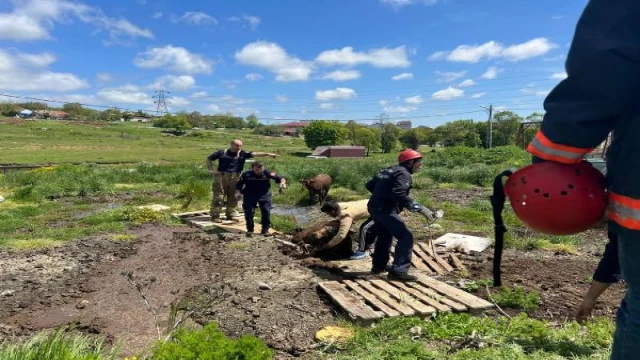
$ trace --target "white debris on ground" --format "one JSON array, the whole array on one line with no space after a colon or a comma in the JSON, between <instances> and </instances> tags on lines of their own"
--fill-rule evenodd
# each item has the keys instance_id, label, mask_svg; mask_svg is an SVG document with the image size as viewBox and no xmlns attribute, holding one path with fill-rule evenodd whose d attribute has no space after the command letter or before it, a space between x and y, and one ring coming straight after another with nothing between
<instances>
[{"instance_id":1,"label":"white debris on ground","mask_svg":"<svg viewBox=\"0 0 640 360\"><path fill-rule=\"evenodd\" d=\"M0 195L0 203L4 202L5 200L5 198L4 197Z\"/></svg>"},{"instance_id":2,"label":"white debris on ground","mask_svg":"<svg viewBox=\"0 0 640 360\"><path fill-rule=\"evenodd\" d=\"M139 209L151 209L151 210L159 212L169 210L170 208L171 207L159 204L152 204L154 205L150 205L138 206Z\"/></svg>"},{"instance_id":3,"label":"white debris on ground","mask_svg":"<svg viewBox=\"0 0 640 360\"><path fill-rule=\"evenodd\" d=\"M434 240L434 245L450 250L457 249L465 253L476 252L483 252L492 242L492 240L487 238L453 233L448 233Z\"/></svg>"}]
</instances>

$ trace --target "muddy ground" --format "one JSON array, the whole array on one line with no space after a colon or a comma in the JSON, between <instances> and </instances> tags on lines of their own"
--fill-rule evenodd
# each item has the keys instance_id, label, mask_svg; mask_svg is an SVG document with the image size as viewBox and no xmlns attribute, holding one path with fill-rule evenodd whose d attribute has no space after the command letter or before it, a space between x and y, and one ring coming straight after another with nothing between
<instances>
[{"instance_id":1,"label":"muddy ground","mask_svg":"<svg viewBox=\"0 0 640 360\"><path fill-rule=\"evenodd\" d=\"M158 337L153 315L147 307L141 295L122 273L132 274L131 281L137 283L153 282L145 293L151 306L157 311L159 328L163 331L167 327L170 305L192 293L205 294L202 308L196 311L194 318L200 324L216 320L227 335L235 337L247 333L260 337L278 352L280 358L296 356L310 350L314 344L314 335L322 327L336 323L340 312L314 285L318 281L337 278L327 271L284 255L278 244L269 238L257 236L249 239L242 235L210 234L192 228L147 224L131 229L132 241L113 241L109 236L95 236L52 249L32 251L0 251L0 340L31 335L37 331L67 324L76 324L83 332L104 335L112 343L119 340L125 356L150 348ZM503 256L503 283L538 290L542 301L541 308L531 313L533 317L560 322L571 317L589 285L589 279L600 257L606 238L601 231L593 231L594 243L577 255L565 255L544 251L519 252L506 250ZM603 294L595 309L595 315L614 317L625 287L619 283ZM491 279L491 248L475 260L463 260L469 271L469 279ZM447 199L463 204L485 197L484 191L463 191L447 190L431 192L438 202ZM447 276L454 284L461 281L454 276ZM486 298L486 290L479 290L478 294ZM509 314L517 314L517 310L504 309Z\"/></svg>"}]
</instances>

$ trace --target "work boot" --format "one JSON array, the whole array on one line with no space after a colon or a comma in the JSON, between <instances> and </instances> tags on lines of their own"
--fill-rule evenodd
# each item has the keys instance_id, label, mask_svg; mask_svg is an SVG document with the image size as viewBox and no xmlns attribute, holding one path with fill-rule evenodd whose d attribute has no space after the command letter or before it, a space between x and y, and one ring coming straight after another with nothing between
<instances>
[{"instance_id":1,"label":"work boot","mask_svg":"<svg viewBox=\"0 0 640 360\"><path fill-rule=\"evenodd\" d=\"M361 251L356 251L350 258L350 260L360 260L369 257L369 255L368 251L360 252Z\"/></svg>"},{"instance_id":2,"label":"work boot","mask_svg":"<svg viewBox=\"0 0 640 360\"><path fill-rule=\"evenodd\" d=\"M401 273L393 271L389 271L387 275L389 280L408 281L417 281L417 277L413 275L411 275L407 273Z\"/></svg>"},{"instance_id":3,"label":"work boot","mask_svg":"<svg viewBox=\"0 0 640 360\"><path fill-rule=\"evenodd\" d=\"M381 269L373 267L372 266L371 273L375 275L381 274L381 273L390 271L391 267L390 265L387 265L385 269Z\"/></svg>"},{"instance_id":4,"label":"work boot","mask_svg":"<svg viewBox=\"0 0 640 360\"><path fill-rule=\"evenodd\" d=\"M263 236L271 236L271 235L268 230L266 231L261 231L261 233L259 233Z\"/></svg>"},{"instance_id":5,"label":"work boot","mask_svg":"<svg viewBox=\"0 0 640 360\"><path fill-rule=\"evenodd\" d=\"M250 238L253 237L254 234L253 231L247 231L246 234L246 236Z\"/></svg>"}]
</instances>

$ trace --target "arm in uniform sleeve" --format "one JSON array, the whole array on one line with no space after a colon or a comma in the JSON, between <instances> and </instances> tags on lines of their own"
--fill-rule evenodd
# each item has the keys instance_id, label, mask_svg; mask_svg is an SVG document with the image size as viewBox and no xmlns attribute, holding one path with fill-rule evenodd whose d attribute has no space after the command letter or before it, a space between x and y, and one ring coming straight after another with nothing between
<instances>
[{"instance_id":1,"label":"arm in uniform sleeve","mask_svg":"<svg viewBox=\"0 0 640 360\"><path fill-rule=\"evenodd\" d=\"M365 185L366 189L371 193L373 193L374 190L377 182L378 180L377 176L375 176L369 180Z\"/></svg>"},{"instance_id":2,"label":"arm in uniform sleeve","mask_svg":"<svg viewBox=\"0 0 640 360\"><path fill-rule=\"evenodd\" d=\"M636 0L590 0L579 20L565 66L568 77L557 85L547 97L544 104L546 112L541 128L527 148L528 152L541 159L563 163L578 163L588 153L605 140L617 121L637 102L639 89L638 82L640 75L640 44L638 40L640 25L636 15L640 12L640 3Z\"/></svg>"},{"instance_id":3,"label":"arm in uniform sleeve","mask_svg":"<svg viewBox=\"0 0 640 360\"><path fill-rule=\"evenodd\" d=\"M220 158L223 154L224 150L219 150L211 154L207 157L206 163L207 167L211 172L213 169L214 171L212 162Z\"/></svg>"},{"instance_id":4,"label":"arm in uniform sleeve","mask_svg":"<svg viewBox=\"0 0 640 360\"><path fill-rule=\"evenodd\" d=\"M330 248L335 246L342 242L347 236L353 222L352 216L344 216L340 218L340 223L338 232L325 246L325 248Z\"/></svg>"},{"instance_id":5,"label":"arm in uniform sleeve","mask_svg":"<svg viewBox=\"0 0 640 360\"><path fill-rule=\"evenodd\" d=\"M609 241L606 246L604 253L593 275L593 280L603 283L615 283L619 281L620 277L620 269L618 255L618 244L616 235L610 232L609 235Z\"/></svg>"},{"instance_id":6,"label":"arm in uniform sleeve","mask_svg":"<svg viewBox=\"0 0 640 360\"><path fill-rule=\"evenodd\" d=\"M276 183L280 183L284 177L281 176L277 174L277 173L270 170L265 169L265 171L270 179L273 179Z\"/></svg>"},{"instance_id":7,"label":"arm in uniform sleeve","mask_svg":"<svg viewBox=\"0 0 640 360\"><path fill-rule=\"evenodd\" d=\"M239 191L244 194L244 187L246 183L247 172L246 172L241 175L236 183L236 190Z\"/></svg>"},{"instance_id":8,"label":"arm in uniform sleeve","mask_svg":"<svg viewBox=\"0 0 640 360\"><path fill-rule=\"evenodd\" d=\"M411 175L407 173L398 171L394 174L395 179L391 191L391 196L398 204L400 209L404 208L408 209L413 202L413 200L408 194L410 187L412 182Z\"/></svg>"}]
</instances>

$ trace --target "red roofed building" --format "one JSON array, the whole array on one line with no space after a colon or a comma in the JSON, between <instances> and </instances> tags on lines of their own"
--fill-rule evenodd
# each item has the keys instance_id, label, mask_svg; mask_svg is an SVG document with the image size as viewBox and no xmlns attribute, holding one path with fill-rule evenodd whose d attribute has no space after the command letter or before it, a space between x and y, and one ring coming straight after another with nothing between
<instances>
[{"instance_id":1,"label":"red roofed building","mask_svg":"<svg viewBox=\"0 0 640 360\"><path fill-rule=\"evenodd\" d=\"M283 128L283 131L284 135L294 136L305 127L309 125L309 122L291 122L283 124L279 125Z\"/></svg>"}]
</instances>

